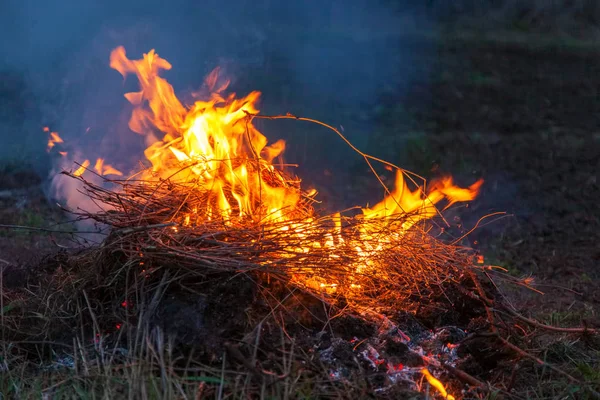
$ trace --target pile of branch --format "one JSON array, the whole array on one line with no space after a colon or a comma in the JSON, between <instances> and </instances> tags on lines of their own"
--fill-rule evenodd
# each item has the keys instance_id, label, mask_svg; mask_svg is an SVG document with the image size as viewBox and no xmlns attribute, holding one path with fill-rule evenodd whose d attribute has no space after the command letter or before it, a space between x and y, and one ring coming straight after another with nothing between
<instances>
[{"instance_id":1,"label":"pile of branch","mask_svg":"<svg viewBox=\"0 0 600 400\"><path fill-rule=\"evenodd\" d=\"M286 184L295 180L276 170L262 171L262 179L272 184L288 185L287 190L297 191L303 200L281 220L265 218L268 212L256 204L256 215L237 217L238 210L227 216L210 215L204 212L214 200L209 190L203 190L193 183L170 180L145 181L125 180L106 181L99 185L78 176L64 173L82 182L82 192L103 209L97 212L75 211L79 218L94 220L109 227L110 233L102 245L102 252L122 255L128 266L144 271L168 268L203 278L222 273L236 273L261 274L297 287L331 304L342 303L375 310L392 309L400 304L407 310L410 302L420 301L450 281L458 282L472 264L473 255L470 250L454 245L444 243L427 233L421 224L403 233L400 225L415 214L366 219L361 215L343 217L338 214L318 218L311 206L311 199L299 192L301 188Z\"/></svg>"}]
</instances>

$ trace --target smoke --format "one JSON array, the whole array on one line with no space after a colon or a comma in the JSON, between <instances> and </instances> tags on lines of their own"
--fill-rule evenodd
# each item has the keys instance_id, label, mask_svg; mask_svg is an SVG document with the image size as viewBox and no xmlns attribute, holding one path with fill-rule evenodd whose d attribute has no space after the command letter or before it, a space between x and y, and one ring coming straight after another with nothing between
<instances>
[{"instance_id":1,"label":"smoke","mask_svg":"<svg viewBox=\"0 0 600 400\"><path fill-rule=\"evenodd\" d=\"M192 0L138 0L58 0L43 2L36 0L5 0L0 7L0 25L3 31L0 51L4 56L0 68L19 77L29 93L15 101L25 103L22 119L8 122L4 119L1 133L3 142L18 141L24 157L33 162L41 173L51 171L51 161L44 151L47 138L41 130L42 125L58 131L66 143L76 143L84 158L102 157L119 169L130 170L142 156L143 139L130 131L126 125L131 109L122 94L138 88L134 78L124 81L119 74L108 67L108 57L113 48L123 44L131 58L138 58L153 48L174 67L164 75L179 93L191 93L201 86L205 74L220 65L233 81L232 88L242 94L255 89L263 92L262 112L266 114L290 113L322 119L336 126L343 125L350 139L362 146L368 141L369 130L364 115L382 92L414 78L415 72L407 73L405 66L412 62L404 33L423 23L395 2L393 8L382 2L367 0L299 0L282 2L273 0L196 1ZM346 160L349 154L341 141L331 133L316 127L264 122L260 127L272 142L282 137L289 142L287 155L291 160L320 168L332 168L318 165L326 158L332 165ZM15 152L4 149L0 157Z\"/></svg>"}]
</instances>

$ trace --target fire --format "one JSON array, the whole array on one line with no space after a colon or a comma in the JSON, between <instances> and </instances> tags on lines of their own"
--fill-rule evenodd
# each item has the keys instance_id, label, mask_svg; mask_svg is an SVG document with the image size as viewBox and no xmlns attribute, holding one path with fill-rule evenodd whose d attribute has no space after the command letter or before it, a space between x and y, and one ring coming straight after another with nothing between
<instances>
[{"instance_id":1,"label":"fire","mask_svg":"<svg viewBox=\"0 0 600 400\"><path fill-rule=\"evenodd\" d=\"M57 132L50 132L50 136L48 140L47 149L49 151L58 144L60 143L64 143L63 139L59 136ZM45 127L43 131L48 132L47 127Z\"/></svg>"},{"instance_id":2,"label":"fire","mask_svg":"<svg viewBox=\"0 0 600 400\"><path fill-rule=\"evenodd\" d=\"M419 221L433 217L439 212L435 205L444 199L448 199L448 206L458 202L463 202L472 200L477 196L479 189L483 183L483 180L479 180L468 188L465 189L454 186L452 177L445 177L438 181L434 181L426 195L423 188L421 187L414 191L410 190L406 182L403 172L397 170L394 190L379 203L373 207L362 209L366 218L383 218L401 214L410 216L407 220L402 223L402 229L407 230Z\"/></svg>"},{"instance_id":3,"label":"fire","mask_svg":"<svg viewBox=\"0 0 600 400\"><path fill-rule=\"evenodd\" d=\"M139 81L141 91L124 94L126 98L134 107L129 123L131 130L146 137L149 144L144 153L152 167L142 173L142 181L170 180L207 194L204 209L187 211L179 217L178 223L183 226L194 226L198 220L220 218L226 222L235 219L257 223L278 222L280 231L293 234L304 242L307 234L313 227L316 217L304 211L302 200L316 193L301 193L298 180L290 180L277 170L273 162L285 151L285 142L281 140L269 145L266 138L252 123L252 117L258 113L257 103L261 92L255 91L242 98L223 94L229 82L217 86L218 68L207 76L206 85L211 93L208 99L184 106L176 96L173 87L158 74L173 67L153 50L138 60L130 60L122 46L111 51L110 66L124 77L134 73ZM361 209L365 220L389 220L392 233L378 240L376 245L371 244L378 233L365 226L360 228L360 236L353 246L358 256L351 268L360 273L374 270L373 254L382 251L394 238L406 233L418 222L435 216L438 212L436 205L445 198L449 205L474 199L482 183L480 180L466 189L457 187L450 176L434 182L428 188L420 187L413 191L409 190L403 171L398 170L394 187L384 199L373 207ZM289 247L295 253L307 253L313 248L332 248L330 258L341 257L335 253L335 245L343 242L341 217L339 213L332 216L333 226L325 241ZM339 290L339 283L301 275L296 283L330 294ZM103 161L99 159L95 169L102 175L109 173L103 167ZM361 290L359 281L347 284L350 290ZM175 233L179 231L177 227L172 227Z\"/></svg>"},{"instance_id":4,"label":"fire","mask_svg":"<svg viewBox=\"0 0 600 400\"><path fill-rule=\"evenodd\" d=\"M124 174L110 165L104 163L104 159L98 158L95 163L93 168L98 175L103 176L114 175L118 176L122 176ZM86 158L81 164L78 169L73 172L73 176L80 176L89 169L88 168L91 164L90 160ZM62 156L66 156L68 152L58 152Z\"/></svg>"},{"instance_id":5,"label":"fire","mask_svg":"<svg viewBox=\"0 0 600 400\"><path fill-rule=\"evenodd\" d=\"M265 136L255 128L249 116L259 113L256 105L261 92L255 91L238 100L233 93L226 97L220 93L227 88L228 83L216 88L218 70L213 71L206 79L206 85L213 91L209 100L196 102L190 107L184 107L176 96L173 87L158 74L162 70L170 70L172 65L152 50L140 60L128 60L124 47L118 47L110 55L110 66L125 77L129 74L135 74L139 79L141 91L124 94L126 98L135 107L128 126L135 132L147 136L152 143L144 152L152 166L144 178L175 179L211 192L211 201L207 204L205 212L208 217L218 215L227 219L233 216L246 217L262 222L290 220L300 201L300 193L295 184L284 180L280 175L268 175L281 178L273 182L266 180L265 173L276 171L272 161L285 151L285 143L282 139L268 146ZM445 198L451 203L470 200L475 197L482 182L478 182L467 189L456 188L451 178L445 178L434 184L426 196L421 188L413 192L408 189L402 172L398 170L395 188L384 200L372 208L363 208L364 218L377 218L416 213L415 217L404 222L402 229L407 230L420 220L433 217L437 212L435 204ZM160 139L154 136L156 129L165 135ZM189 225L190 216L186 215L184 224Z\"/></svg>"},{"instance_id":6,"label":"fire","mask_svg":"<svg viewBox=\"0 0 600 400\"><path fill-rule=\"evenodd\" d=\"M97 158L97 159L94 165L94 169L98 175L105 176L112 175L121 176L124 174L109 164L105 164L104 158ZM49 133L49 137L47 147L47 151L51 150L59 144L65 144L64 140L59 136L58 132L50 132L49 127L44 127L43 131ZM81 176L87 170L91 163L89 159L85 159L81 164L73 173L74 176ZM58 154L62 157L66 157L69 153L66 151L58 151Z\"/></svg>"},{"instance_id":7,"label":"fire","mask_svg":"<svg viewBox=\"0 0 600 400\"><path fill-rule=\"evenodd\" d=\"M86 159L80 166L78 169L73 172L73 175L76 176L80 176L86 171L90 164L90 161Z\"/></svg>"},{"instance_id":8,"label":"fire","mask_svg":"<svg viewBox=\"0 0 600 400\"><path fill-rule=\"evenodd\" d=\"M219 83L218 68L207 76L206 85L211 95L186 106L176 97L174 89L159 73L173 67L153 50L138 60L129 60L123 47L118 47L110 54L110 66L125 78L130 74L137 75L140 91L125 94L125 98L134 106L128 128L146 138L147 147L144 152L148 167L131 178L140 184L169 187L167 196L176 193L186 199L176 207L161 204L161 213L166 209L170 216L163 222L164 214L159 214L157 225L174 237L213 221L235 227L260 227L260 238L243 239L244 243L261 244L278 235L288 239L274 251L277 260L270 265L281 265L295 257L296 265L289 275L293 284L306 287L321 294L344 294L350 303L353 294L366 293L370 282L364 276L385 275L386 271L380 257L417 229L416 224L439 215L438 204L445 201L446 207L456 203L470 201L476 197L484 181L480 180L466 188L458 187L449 176L412 189L405 172L397 168L394 184L381 201L371 207L361 208L361 215L356 217L350 233L344 232L345 220L340 212L320 218L309 205L317 191L302 192L300 180L283 173L276 165L283 165L276 160L284 153L286 145L282 139L269 145L267 139L254 125L253 120L257 115L260 92L255 91L242 98L224 94L229 82ZM85 159L71 175L78 177L87 172L103 176L123 176L122 172L107 163L104 158L96 157L92 169L90 159ZM445 398L452 399L441 382L424 367L420 372ZM345 273L339 276L318 274L323 260L334 260L332 265ZM57 132L49 132L48 151L64 142ZM318 253L319 260L304 268L305 254ZM147 279L152 271L150 264L139 261L141 273ZM388 364L389 374L405 370L402 364ZM397 257L398 271L405 276L402 257ZM256 255L256 264L268 264ZM126 300L120 304L126 308L131 304ZM182 188L183 195L170 188ZM67 151L60 151L60 155L67 156ZM421 272L420 262L415 269ZM394 171L389 164L386 169Z\"/></svg>"},{"instance_id":9,"label":"fire","mask_svg":"<svg viewBox=\"0 0 600 400\"><path fill-rule=\"evenodd\" d=\"M272 161L284 151L285 143L281 140L267 147L267 138L253 126L247 115L258 113L256 106L260 93L256 91L241 99L236 99L234 93L226 97L221 95L227 84L215 90L208 101L198 101L188 109L178 100L171 85L158 75L159 71L171 69L171 65L151 50L142 60L129 60L122 46L112 52L109 65L125 76L130 73L136 74L140 83L141 91L124 95L135 107L129 125L133 131L145 135L153 142L145 151L145 155L152 165L145 178L168 178L195 185L201 190L207 190L212 194L204 212L209 217L219 216L227 219L233 216L249 218L259 221L276 221L286 219L285 214L294 211L300 200L299 192L293 184L285 181L281 174L276 182L269 182L268 178L277 178ZM209 89L215 89L216 77L216 71L207 78ZM155 139L153 133L155 128L164 133L163 139ZM144 108L147 103L150 109Z\"/></svg>"},{"instance_id":10,"label":"fire","mask_svg":"<svg viewBox=\"0 0 600 400\"><path fill-rule=\"evenodd\" d=\"M124 174L110 165L105 165L104 163L104 159L100 158L98 158L95 164L94 169L98 174L103 176L114 175L121 176Z\"/></svg>"},{"instance_id":11,"label":"fire","mask_svg":"<svg viewBox=\"0 0 600 400\"><path fill-rule=\"evenodd\" d=\"M427 380L431 386L432 386L437 389L444 398L450 400L455 400L455 397L447 393L447 392L444 386L441 381L440 381L436 378L425 368L424 367L421 371L421 372Z\"/></svg>"},{"instance_id":12,"label":"fire","mask_svg":"<svg viewBox=\"0 0 600 400\"><path fill-rule=\"evenodd\" d=\"M376 259L411 230L419 222L436 216L439 212L436 205L445 199L447 205L471 200L476 197L482 184L481 180L466 188L457 187L450 176L411 190L404 171L397 169L394 186L380 202L369 208L362 208L362 223L349 235L343 234L343 216L339 212L322 219L315 215L310 204L317 191L302 192L299 180L284 173L275 166L286 148L283 139L268 145L267 139L253 124L253 119L259 113L257 105L261 92L255 91L239 99L234 94L224 95L229 82L219 83L218 68L209 74L205 83L211 95L188 106L181 103L172 86L158 74L172 65L152 50L138 60L129 60L123 47L118 47L110 54L110 66L125 77L130 74L137 75L140 91L125 94L125 98L134 106L128 127L146 138L147 147L144 153L150 167L135 175L135 180L152 184L175 183L186 190L194 199L194 205L175 210L172 219L163 222L174 223L170 228L177 235L182 227L193 228L207 221L216 220L229 224L271 225L270 234L285 234L290 243L277 257L283 258L306 254L316 249L327 249L330 260L339 259L352 278L343 282L303 271L293 276L293 283L326 294L345 292L360 293L365 287L360 275L382 273ZM97 157L92 169L90 159L85 159L71 175L80 176L88 171L103 176L123 176L122 172L107 163L104 158ZM49 135L48 150L64 142L57 133L44 129ZM329 221L325 234L315 234L324 227L323 220ZM355 254L351 261L343 254L349 250ZM380 229L385 223L385 235ZM67 151L59 151L65 157Z\"/></svg>"}]
</instances>

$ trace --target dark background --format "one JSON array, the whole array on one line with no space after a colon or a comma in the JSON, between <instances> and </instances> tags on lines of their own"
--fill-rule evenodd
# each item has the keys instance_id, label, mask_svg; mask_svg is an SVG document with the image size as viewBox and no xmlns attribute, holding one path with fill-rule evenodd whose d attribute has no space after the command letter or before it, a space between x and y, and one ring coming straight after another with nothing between
<instances>
[{"instance_id":1,"label":"dark background","mask_svg":"<svg viewBox=\"0 0 600 400\"><path fill-rule=\"evenodd\" d=\"M600 9L598 1L364 1L183 1L4 1L0 6L0 78L1 195L3 210L1 223L43 224L54 211L41 190L47 182L55 156L45 152L47 138L43 126L59 131L68 144L79 146L88 157L105 157L118 167L130 165L140 158L140 139L126 129L130 110L121 94L136 87L133 79L125 81L107 65L110 49L123 44L132 59L153 48L174 65L165 75L182 97L199 87L205 75L216 66L222 66L241 96L254 89L264 92L260 110L265 114L289 113L315 118L341 128L358 147L430 178L444 172L452 173L462 185L482 177L487 181L479 199L453 215L453 224L468 229L482 216L494 211L506 211L513 216L477 230L466 243L481 250L489 262L503 266L516 275L534 274L545 281L545 307L560 310L576 302L583 311L599 304L600 221L598 172L600 164L598 83L600 75L599 31ZM287 161L303 165L296 171L308 185L318 186L322 199L337 208L376 201L384 193L363 162L331 132L305 123L263 121L259 127L272 141L282 137L288 141ZM47 249L49 243L34 235L6 238L0 258L15 258Z\"/></svg>"},{"instance_id":2,"label":"dark background","mask_svg":"<svg viewBox=\"0 0 600 400\"><path fill-rule=\"evenodd\" d=\"M123 91L135 88L133 81L124 88L120 76L107 66L110 49L123 44L131 58L141 58L143 53L153 49L173 64L173 71L164 74L181 95L199 88L206 73L220 65L234 84L232 88L243 94L255 89L263 92L262 110L271 114L289 112L324 118L334 124L352 124L360 119L354 114L374 103L385 87L410 80L412 75L423 73L419 69L405 68L414 62L401 33L406 29L390 5L362 0L326 2L316 1L279 2L273 1L133 1L42 1L4 2L1 23L5 38L0 48L3 58L0 64L6 87L3 91L3 143L2 157L27 157L42 171L48 163L44 156L44 138L38 127L48 125L68 140L79 139L79 147L95 141L93 149L98 152L98 136L106 137L100 148L106 153L121 149L115 136L126 136L122 122L129 112L122 96ZM334 158L345 149L331 135L314 127L295 128L290 124L263 128L272 139L283 136L290 141L290 157L304 164L317 162L327 155ZM369 133L367 126L349 130L354 139L365 144ZM311 157L307 155L307 140L319 140L319 146L310 146ZM82 140L88 127L92 133ZM284 132L294 129L294 134Z\"/></svg>"}]
</instances>

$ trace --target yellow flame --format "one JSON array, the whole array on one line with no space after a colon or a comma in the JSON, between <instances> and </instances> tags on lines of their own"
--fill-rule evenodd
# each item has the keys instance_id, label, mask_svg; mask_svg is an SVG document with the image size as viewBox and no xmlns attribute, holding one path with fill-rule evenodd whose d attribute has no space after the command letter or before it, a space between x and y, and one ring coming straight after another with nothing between
<instances>
[{"instance_id":1,"label":"yellow flame","mask_svg":"<svg viewBox=\"0 0 600 400\"><path fill-rule=\"evenodd\" d=\"M86 159L80 166L77 170L73 172L73 175L78 177L82 175L87 169L87 168L90 164L90 161Z\"/></svg>"},{"instance_id":2,"label":"yellow flame","mask_svg":"<svg viewBox=\"0 0 600 400\"><path fill-rule=\"evenodd\" d=\"M421 372L427 380L431 386L432 386L437 389L444 398L450 400L455 400L455 397L447 393L447 392L444 386L441 381L440 381L436 378L425 368L424 367L421 371Z\"/></svg>"},{"instance_id":3,"label":"yellow flame","mask_svg":"<svg viewBox=\"0 0 600 400\"><path fill-rule=\"evenodd\" d=\"M124 95L135 107L129 123L130 128L137 133L151 135L154 127L165 133L164 137L147 148L144 154L152 164L152 169L147 176L171 177L175 174L178 181L193 181L200 189L212 191L211 203L207 204L206 215L218 214L227 218L235 214L261 220L280 220L287 210L293 210L301 199L296 188L286 188L285 182L270 183L264 179L263 172L274 170L271 161L284 151L285 143L281 140L267 147L267 138L254 127L247 115L259 113L255 106L261 93L255 91L240 100L232 94L226 98L214 91L209 101L198 101L187 110L177 98L171 85L158 75L159 71L171 69L171 65L151 50L140 60L129 60L122 46L111 52L110 65L124 76L130 73L136 74L140 82L141 91ZM207 76L207 86L214 87L217 77L217 70ZM143 107L147 102L150 111Z\"/></svg>"},{"instance_id":4,"label":"yellow flame","mask_svg":"<svg viewBox=\"0 0 600 400\"><path fill-rule=\"evenodd\" d=\"M50 151L56 144L60 143L64 143L63 139L59 136L57 132L50 132L50 135L47 146L47 150Z\"/></svg>"}]
</instances>

